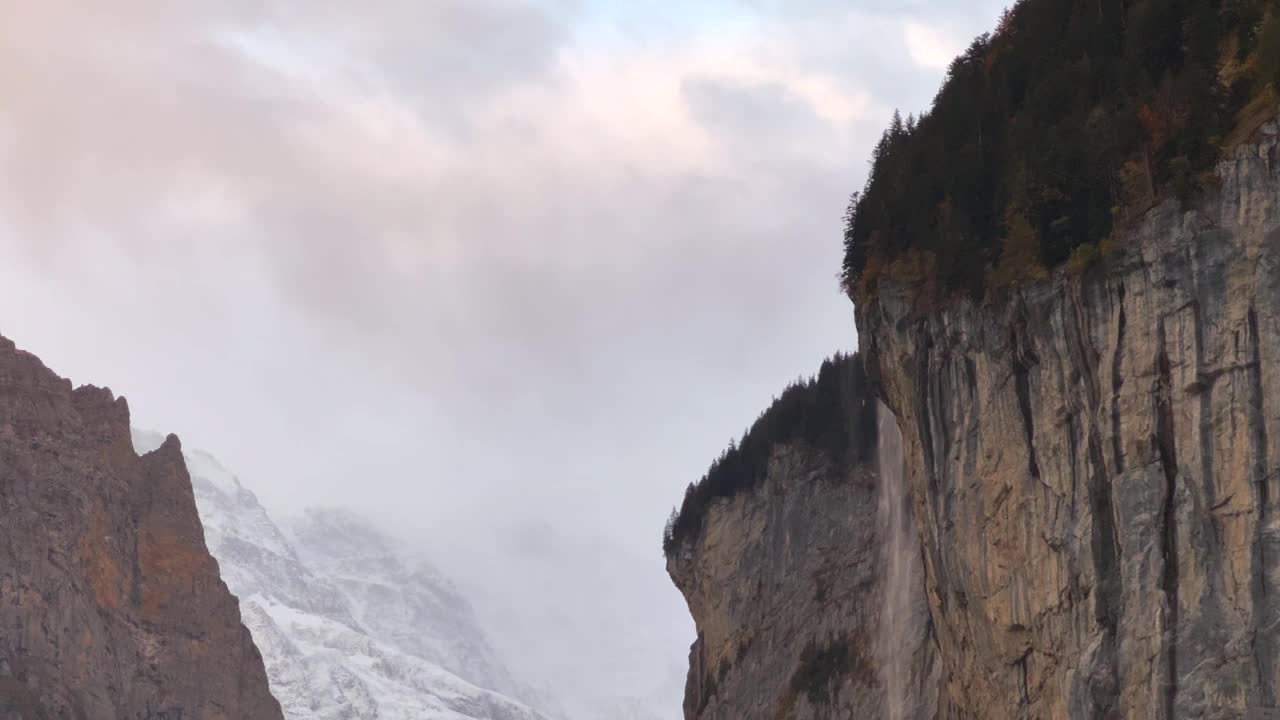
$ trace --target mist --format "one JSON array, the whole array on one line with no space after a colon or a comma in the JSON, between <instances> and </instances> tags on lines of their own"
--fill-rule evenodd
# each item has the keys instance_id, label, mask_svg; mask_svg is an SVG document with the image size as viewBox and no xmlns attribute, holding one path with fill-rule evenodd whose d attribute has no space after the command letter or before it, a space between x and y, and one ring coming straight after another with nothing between
<instances>
[{"instance_id":1,"label":"mist","mask_svg":"<svg viewBox=\"0 0 1280 720\"><path fill-rule=\"evenodd\" d=\"M839 290L841 214L890 115L926 107L955 51L995 22L999 3L723 1L656 7L618 2L469 0L273 3L130 0L97 4L0 2L0 332L76 381L108 386L129 398L135 425L170 432L216 455L272 508L286 514L314 505L358 509L426 552L465 589L515 672L554 695L574 717L600 717L600 698L635 698L637 706L677 718L692 624L664 571L659 538L664 519L683 492L788 382L856 344L852 307Z\"/></svg>"}]
</instances>

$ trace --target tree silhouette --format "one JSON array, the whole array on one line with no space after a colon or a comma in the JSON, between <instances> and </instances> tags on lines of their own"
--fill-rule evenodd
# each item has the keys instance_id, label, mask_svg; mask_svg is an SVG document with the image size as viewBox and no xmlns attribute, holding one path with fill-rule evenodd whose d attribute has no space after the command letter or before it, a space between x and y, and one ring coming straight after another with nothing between
<instances>
[{"instance_id":1,"label":"tree silhouette","mask_svg":"<svg viewBox=\"0 0 1280 720\"><path fill-rule=\"evenodd\" d=\"M706 512L716 500L729 498L755 487L764 480L773 451L777 446L800 444L827 454L831 459L832 472L840 472L850 465L873 461L876 444L876 405L860 355L837 355L824 362L816 376L790 385L752 425L740 441L730 443L699 482L688 486L681 506L672 513L664 529L664 551L670 556L681 543L700 533Z\"/></svg>"},{"instance_id":2,"label":"tree silhouette","mask_svg":"<svg viewBox=\"0 0 1280 720\"><path fill-rule=\"evenodd\" d=\"M864 188L854 196L845 218L843 282L855 299L887 276L917 283L908 273L931 267L941 291L983 294L991 283L1009 285L1011 261L1033 274L1062 263L1080 247L1110 238L1117 218L1135 218L1162 194L1193 197L1244 107L1280 79L1280 11L1273 0L1097 0L1083 4L1048 0L1020 0L1002 16L995 33L981 35L953 62L929 112L903 120L897 111L872 154L871 169Z\"/></svg>"}]
</instances>

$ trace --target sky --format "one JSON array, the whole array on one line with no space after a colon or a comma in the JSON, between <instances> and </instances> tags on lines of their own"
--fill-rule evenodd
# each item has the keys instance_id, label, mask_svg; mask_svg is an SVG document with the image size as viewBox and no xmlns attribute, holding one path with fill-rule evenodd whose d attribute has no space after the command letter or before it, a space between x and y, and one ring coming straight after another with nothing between
<instances>
[{"instance_id":1,"label":"sky","mask_svg":"<svg viewBox=\"0 0 1280 720\"><path fill-rule=\"evenodd\" d=\"M562 694L576 692L566 678L589 676L602 693L628 691L677 705L692 623L662 568L661 525L682 491L791 379L813 372L826 355L856 347L852 307L838 289L841 219L849 193L863 185L870 149L892 114L927 108L953 54L995 23L1002 4L985 0L718 0L659 3L616 0L217 0L108 0L93 2L0 0L0 332L78 383L106 385L129 398L136 425L169 432L215 454L269 505L285 513L318 504L352 507L425 546L469 589L516 666Z\"/></svg>"}]
</instances>

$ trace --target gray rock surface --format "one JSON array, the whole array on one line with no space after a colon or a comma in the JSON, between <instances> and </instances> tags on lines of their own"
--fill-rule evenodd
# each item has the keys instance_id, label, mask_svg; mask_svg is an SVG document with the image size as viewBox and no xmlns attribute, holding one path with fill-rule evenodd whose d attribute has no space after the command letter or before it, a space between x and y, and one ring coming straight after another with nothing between
<instances>
[{"instance_id":1,"label":"gray rock surface","mask_svg":"<svg viewBox=\"0 0 1280 720\"><path fill-rule=\"evenodd\" d=\"M156 450L139 457L132 448L127 403L104 388L75 388L11 342L0 337L0 718L31 720L277 720L282 711L269 692L262 660L206 546L178 439L172 435Z\"/></svg>"},{"instance_id":2,"label":"gray rock surface","mask_svg":"<svg viewBox=\"0 0 1280 720\"><path fill-rule=\"evenodd\" d=\"M926 315L912 311L903 288L883 287L873 302L857 308L862 349L877 358L884 394L902 423L908 477L924 548L927 592L942 663L942 718L1277 718L1280 681L1280 215L1280 129L1274 122L1218 165L1219 189L1189 210L1167 201L1120 237L1124 256L1080 277L1063 276L989 305L962 301Z\"/></svg>"},{"instance_id":3,"label":"gray rock surface","mask_svg":"<svg viewBox=\"0 0 1280 720\"><path fill-rule=\"evenodd\" d=\"M686 598L699 635L691 650L684 712L692 720L854 719L886 717L884 684L875 659L885 574L880 525L877 517L878 479L870 465L832 467L832 457L799 443L775 446L765 481L757 488L717 502L708 510L701 533L677 547L668 558L668 572ZM934 648L922 588L914 602L918 632L904 643L911 658L911 686L921 709L911 717L932 717L930 689L936 687Z\"/></svg>"}]
</instances>

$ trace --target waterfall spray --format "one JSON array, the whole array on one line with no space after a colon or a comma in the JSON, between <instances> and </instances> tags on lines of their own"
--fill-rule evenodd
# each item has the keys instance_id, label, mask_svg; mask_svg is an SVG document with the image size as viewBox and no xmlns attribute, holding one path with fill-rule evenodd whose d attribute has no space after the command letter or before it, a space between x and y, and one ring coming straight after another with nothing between
<instances>
[{"instance_id":1,"label":"waterfall spray","mask_svg":"<svg viewBox=\"0 0 1280 720\"><path fill-rule=\"evenodd\" d=\"M909 507L904 476L902 439L896 418L885 405L878 406L878 461L880 489L878 512L881 531L881 545L885 570L877 653L882 684L885 689L885 717L889 720L903 720L913 716L911 664L916 638L914 625L913 592L918 582L919 546Z\"/></svg>"}]
</instances>

